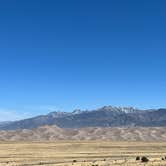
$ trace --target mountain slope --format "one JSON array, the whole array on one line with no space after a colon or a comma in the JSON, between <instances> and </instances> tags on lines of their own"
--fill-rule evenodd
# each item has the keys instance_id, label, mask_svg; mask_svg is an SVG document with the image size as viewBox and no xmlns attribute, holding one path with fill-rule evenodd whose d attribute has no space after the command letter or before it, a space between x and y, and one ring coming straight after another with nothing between
<instances>
[{"instance_id":1,"label":"mountain slope","mask_svg":"<svg viewBox=\"0 0 166 166\"><path fill-rule=\"evenodd\" d=\"M5 130L26 129L31 129L46 125L56 125L62 128L73 128L94 127L117 127L132 126L153 127L166 126L166 109L150 110L141 110L130 107L116 107L106 106L99 109L90 111L86 111L76 110L72 112L68 113L69 112L54 112L50 113L47 115L39 116L32 118L0 125L0 130Z\"/></svg>"}]
</instances>

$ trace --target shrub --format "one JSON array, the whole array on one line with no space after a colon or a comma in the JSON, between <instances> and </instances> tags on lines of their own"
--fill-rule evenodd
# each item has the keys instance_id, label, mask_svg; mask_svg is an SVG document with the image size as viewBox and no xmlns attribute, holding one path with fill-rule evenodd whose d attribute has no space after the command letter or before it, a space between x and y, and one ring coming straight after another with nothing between
<instances>
[{"instance_id":1,"label":"shrub","mask_svg":"<svg viewBox=\"0 0 166 166\"><path fill-rule=\"evenodd\" d=\"M136 160L140 160L140 157L138 156L137 155Z\"/></svg>"},{"instance_id":2,"label":"shrub","mask_svg":"<svg viewBox=\"0 0 166 166\"><path fill-rule=\"evenodd\" d=\"M73 160L73 163L77 162L77 160Z\"/></svg>"},{"instance_id":3,"label":"shrub","mask_svg":"<svg viewBox=\"0 0 166 166\"><path fill-rule=\"evenodd\" d=\"M148 162L150 160L146 157L144 155L141 159L142 162Z\"/></svg>"},{"instance_id":4,"label":"shrub","mask_svg":"<svg viewBox=\"0 0 166 166\"><path fill-rule=\"evenodd\" d=\"M162 156L161 160L165 160Z\"/></svg>"}]
</instances>

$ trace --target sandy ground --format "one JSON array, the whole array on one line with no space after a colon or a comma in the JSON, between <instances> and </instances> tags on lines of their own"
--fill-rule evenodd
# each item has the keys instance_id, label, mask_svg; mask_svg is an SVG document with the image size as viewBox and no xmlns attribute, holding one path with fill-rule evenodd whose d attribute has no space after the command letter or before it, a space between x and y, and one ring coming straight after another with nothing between
<instances>
[{"instance_id":1,"label":"sandy ground","mask_svg":"<svg viewBox=\"0 0 166 166\"><path fill-rule=\"evenodd\" d=\"M118 165L125 166L145 166L143 165L152 166L166 166L166 160L162 160L161 158L166 156L166 143L162 142L122 142L100 141L59 141L55 142L0 142L0 166L37 166L41 165L46 166L115 166L113 165L120 166ZM135 160L136 156L147 156L150 161L148 163L144 163Z\"/></svg>"}]
</instances>

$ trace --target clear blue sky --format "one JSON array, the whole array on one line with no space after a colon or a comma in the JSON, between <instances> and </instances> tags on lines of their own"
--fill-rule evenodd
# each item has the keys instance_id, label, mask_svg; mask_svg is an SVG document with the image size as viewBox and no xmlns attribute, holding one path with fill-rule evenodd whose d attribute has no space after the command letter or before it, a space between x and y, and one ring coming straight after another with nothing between
<instances>
[{"instance_id":1,"label":"clear blue sky","mask_svg":"<svg viewBox=\"0 0 166 166\"><path fill-rule=\"evenodd\" d=\"M166 0L160 0L69 0L62 0L58 1L50 0L6 0L0 2L0 110L1 120L12 120L45 113L55 109L66 111L71 111L76 108L87 109L96 108L104 105L125 106L131 106L143 108L153 108L166 107L166 36Z\"/></svg>"}]
</instances>

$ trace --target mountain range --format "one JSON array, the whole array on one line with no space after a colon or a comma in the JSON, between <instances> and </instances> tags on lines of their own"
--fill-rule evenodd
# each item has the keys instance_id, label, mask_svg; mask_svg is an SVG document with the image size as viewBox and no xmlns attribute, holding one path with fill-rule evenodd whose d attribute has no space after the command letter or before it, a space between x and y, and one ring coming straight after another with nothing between
<instances>
[{"instance_id":1,"label":"mountain range","mask_svg":"<svg viewBox=\"0 0 166 166\"><path fill-rule=\"evenodd\" d=\"M86 111L79 110L75 110L72 112L52 112L46 115L43 115L27 119L11 122L4 123L0 123L0 130L11 130L30 129L39 128L42 126L51 125L55 125L61 128L70 128L74 129L92 127L109 127L162 127L166 126L166 109L157 109L141 110L136 108L130 107L120 107L104 106L104 107L94 110L84 110Z\"/></svg>"}]
</instances>

